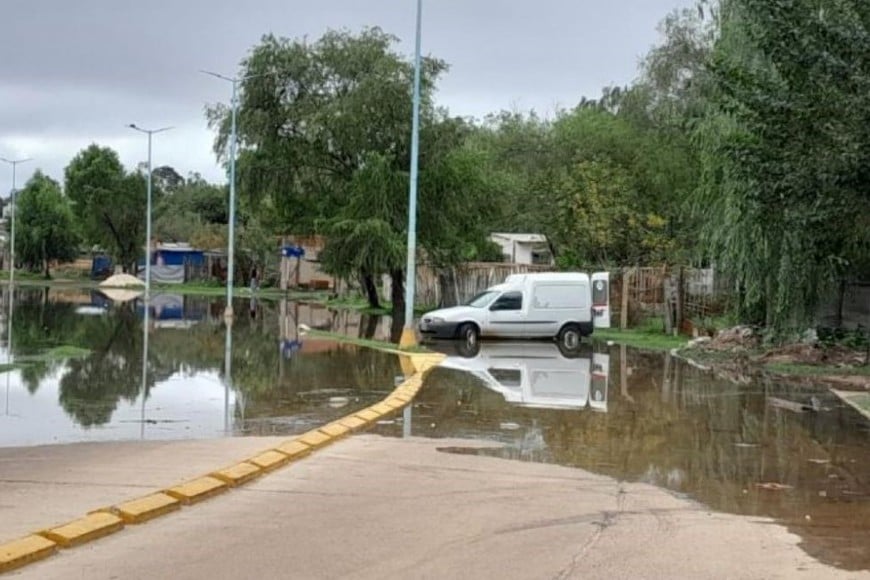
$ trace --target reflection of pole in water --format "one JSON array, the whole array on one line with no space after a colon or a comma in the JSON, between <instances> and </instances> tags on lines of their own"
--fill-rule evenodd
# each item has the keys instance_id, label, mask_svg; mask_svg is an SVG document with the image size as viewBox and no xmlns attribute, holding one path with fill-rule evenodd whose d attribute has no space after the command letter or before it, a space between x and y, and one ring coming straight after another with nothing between
<instances>
[{"instance_id":1,"label":"reflection of pole in water","mask_svg":"<svg viewBox=\"0 0 870 580\"><path fill-rule=\"evenodd\" d=\"M403 410L403 438L407 438L411 437L412 425L412 405L408 404Z\"/></svg>"},{"instance_id":2,"label":"reflection of pole in water","mask_svg":"<svg viewBox=\"0 0 870 580\"><path fill-rule=\"evenodd\" d=\"M8 305L7 328L7 364L13 365L13 330L14 294L14 285L10 276L10 284L8 290ZM9 415L10 385L12 367L7 368L6 377L5 412L7 416Z\"/></svg>"},{"instance_id":3,"label":"reflection of pole in water","mask_svg":"<svg viewBox=\"0 0 870 580\"><path fill-rule=\"evenodd\" d=\"M141 405L140 428L140 438L144 439L145 435L146 413L147 385L147 369L149 349L150 300L150 292L148 287L146 286L144 298L143 340L143 350L141 380L141 394L142 400Z\"/></svg>"},{"instance_id":4,"label":"reflection of pole in water","mask_svg":"<svg viewBox=\"0 0 870 580\"><path fill-rule=\"evenodd\" d=\"M229 397L232 384L231 371L232 332L232 320L226 317L225 349L224 389L224 430L228 435L230 431L230 412Z\"/></svg>"}]
</instances>

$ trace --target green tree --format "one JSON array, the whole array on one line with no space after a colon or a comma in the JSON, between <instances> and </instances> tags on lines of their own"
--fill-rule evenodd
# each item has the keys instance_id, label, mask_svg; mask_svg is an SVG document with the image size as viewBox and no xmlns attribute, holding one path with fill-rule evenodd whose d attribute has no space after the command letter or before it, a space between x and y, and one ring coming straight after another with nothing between
<instances>
[{"instance_id":1,"label":"green tree","mask_svg":"<svg viewBox=\"0 0 870 580\"><path fill-rule=\"evenodd\" d=\"M72 201L75 214L82 226L85 240L89 243L105 248L126 271L135 271L137 262L142 255L145 241L146 177L140 173L126 173L115 151L93 144L76 155L65 171L65 192ZM155 189L154 196L158 201L161 193Z\"/></svg>"},{"instance_id":2,"label":"green tree","mask_svg":"<svg viewBox=\"0 0 870 580\"><path fill-rule=\"evenodd\" d=\"M855 267L870 253L870 139L865 129L870 119L870 10L866 2L839 0L822 6L807 0L722 0L719 35L712 61L711 111L698 131L704 166L704 181L697 200L705 215L704 234L714 258L734 275L740 287L744 314L768 325L777 335L810 324L821 295L830 285Z\"/></svg>"},{"instance_id":3,"label":"green tree","mask_svg":"<svg viewBox=\"0 0 870 580\"><path fill-rule=\"evenodd\" d=\"M373 281L383 273L393 277L393 312L402 315L402 287L407 215L407 189L410 153L412 64L394 50L397 39L374 27L355 35L344 32L329 32L313 43L266 36L243 63L243 76L253 76L243 83L239 119L242 151L239 158L241 184L252 203L252 210L276 224L278 231L299 234L318 233L327 234L326 263L335 274L361 279L374 306L377 302ZM434 83L447 66L439 60L427 58L423 60L421 117L420 196L436 196L437 212L421 208L419 241L430 260L456 260L483 240L478 228L462 228L455 224L469 224L469 215L488 205L479 203L480 196L489 194L485 172L451 154L461 148L471 128L463 121L451 118L433 106ZM215 149L222 157L228 134L228 110L219 106L209 111L210 124L219 130ZM268 200L270 216L258 211L258 204ZM459 173L471 180L455 179Z\"/></svg>"},{"instance_id":4,"label":"green tree","mask_svg":"<svg viewBox=\"0 0 870 580\"><path fill-rule=\"evenodd\" d=\"M18 255L24 264L32 270L44 272L46 278L50 278L50 267L53 262L71 262L78 256L78 237L76 233L75 222L69 202L63 195L58 183L37 170L17 197L17 214L16 244Z\"/></svg>"}]
</instances>

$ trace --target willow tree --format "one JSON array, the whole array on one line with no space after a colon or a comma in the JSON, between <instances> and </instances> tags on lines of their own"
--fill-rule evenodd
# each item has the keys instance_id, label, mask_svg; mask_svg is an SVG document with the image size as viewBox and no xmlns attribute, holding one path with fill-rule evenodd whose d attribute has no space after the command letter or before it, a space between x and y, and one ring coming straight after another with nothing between
<instances>
[{"instance_id":1,"label":"willow tree","mask_svg":"<svg viewBox=\"0 0 870 580\"><path fill-rule=\"evenodd\" d=\"M244 76L238 119L241 151L238 164L242 189L256 203L268 198L271 217L279 219L279 229L292 234L322 234L328 236L324 254L331 272L362 280L373 305L377 302L374 281L382 274L392 275L394 289L402 287L410 157L413 63L395 51L396 38L374 27L355 34L331 31L315 42L265 36L242 63L240 76ZM470 215L487 206L477 201L485 193L478 178L450 181L450 188L436 182L451 179L447 166L464 172L450 152L462 146L468 127L435 108L432 97L438 77L448 68L444 62L425 57L422 68L420 181L421 187L419 242L427 255L458 259L461 253L442 249L460 247L464 240L476 244L483 238L478 228L437 227L447 222L468 225ZM218 105L208 111L211 126L219 130L214 150L224 160L230 124L228 108ZM401 300L394 292L393 311L400 314ZM426 191L437 191L437 200L426 196ZM426 204L436 203L437 212Z\"/></svg>"},{"instance_id":2,"label":"willow tree","mask_svg":"<svg viewBox=\"0 0 870 580\"><path fill-rule=\"evenodd\" d=\"M711 65L713 109L700 131L705 180L699 201L705 216L705 234L719 263L735 276L741 288L744 311L777 332L794 330L811 322L822 293L869 254L870 244L870 136L866 129L870 121L870 6L859 0L840 0L823 5L811 0L722 0L721 30Z\"/></svg>"}]
</instances>

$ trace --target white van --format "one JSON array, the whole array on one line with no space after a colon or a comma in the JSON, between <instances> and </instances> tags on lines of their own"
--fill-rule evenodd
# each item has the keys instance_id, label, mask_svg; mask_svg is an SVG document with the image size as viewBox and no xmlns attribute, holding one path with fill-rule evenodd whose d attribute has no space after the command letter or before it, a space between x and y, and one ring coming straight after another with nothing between
<instances>
[{"instance_id":1,"label":"white van","mask_svg":"<svg viewBox=\"0 0 870 580\"><path fill-rule=\"evenodd\" d=\"M601 353L593 353L591 345L588 350L566 355L556 345L544 343L481 343L478 348L466 354L458 353L447 357L438 367L471 373L482 381L487 388L501 394L508 403L526 407L545 409L590 409L606 413L609 369L609 355Z\"/></svg>"},{"instance_id":2,"label":"white van","mask_svg":"<svg viewBox=\"0 0 870 580\"><path fill-rule=\"evenodd\" d=\"M480 336L506 338L534 338L555 337L568 346L579 344L581 337L592 335L594 328L610 328L609 273L603 272L590 275L583 273L541 273L512 275L502 284L490 288L473 298L464 305L437 310L424 314L419 323L420 333L440 338L459 338L474 344Z\"/></svg>"}]
</instances>

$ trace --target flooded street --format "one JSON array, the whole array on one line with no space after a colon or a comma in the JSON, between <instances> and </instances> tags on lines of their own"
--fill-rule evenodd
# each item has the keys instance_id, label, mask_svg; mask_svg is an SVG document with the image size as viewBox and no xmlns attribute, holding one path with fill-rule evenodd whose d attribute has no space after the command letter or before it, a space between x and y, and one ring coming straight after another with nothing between
<instances>
[{"instance_id":1,"label":"flooded street","mask_svg":"<svg viewBox=\"0 0 870 580\"><path fill-rule=\"evenodd\" d=\"M870 422L824 388L760 379L741 384L718 378L665 354L595 344L571 354L548 342L483 343L474 349L450 342L432 346L449 357L429 375L415 403L396 418L372 429L380 435L480 440L481 446L444 444L442 453L487 456L576 467L623 481L650 483L720 512L773 518L801 537L805 551L824 562L848 570L870 569ZM402 370L395 355L304 334L299 326L339 332L354 337L388 340L392 333L389 320L285 301L238 300L231 334L223 323L223 300L165 294L153 297L147 348L140 300L112 301L97 292L61 292L32 289L17 292L9 352L8 311L4 308L0 363L6 363L0 381L0 448L89 441L159 440L299 433L377 402L391 390Z\"/></svg>"},{"instance_id":2,"label":"flooded street","mask_svg":"<svg viewBox=\"0 0 870 580\"><path fill-rule=\"evenodd\" d=\"M395 376L401 372L395 356L319 338L307 337L298 331L300 325L371 337L390 332L380 321L345 312L331 311L317 305L238 300L232 333L228 336L222 316L224 301L208 298L163 294L153 296L147 356L143 332L143 308L138 300L114 303L99 293L19 290L12 319L12 358L10 363L7 331L0 352L0 362L13 365L0 376L0 446L21 446L88 441L108 441L221 437L228 435L281 435L301 432L378 401L393 388ZM3 309L4 327L9 314Z\"/></svg>"},{"instance_id":3,"label":"flooded street","mask_svg":"<svg viewBox=\"0 0 870 580\"><path fill-rule=\"evenodd\" d=\"M449 344L437 345L450 357L429 376L411 412L400 423L380 427L383 434L472 439L500 443L501 447L443 447L443 452L482 455L576 467L624 480L650 483L696 500L712 509L730 513L773 518L801 536L808 554L848 570L870 569L870 423L826 390L766 381L742 385L719 379L667 355L599 345L573 358L566 358L555 345L544 343L482 344L478 353L462 351ZM782 399L822 408L817 412L788 410L772 404Z\"/></svg>"}]
</instances>

